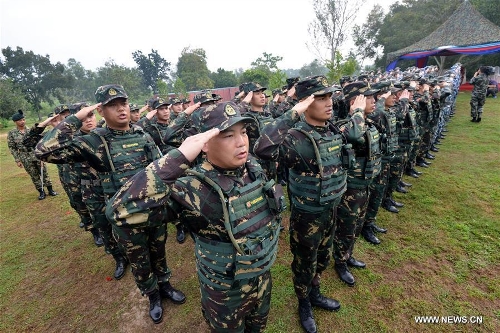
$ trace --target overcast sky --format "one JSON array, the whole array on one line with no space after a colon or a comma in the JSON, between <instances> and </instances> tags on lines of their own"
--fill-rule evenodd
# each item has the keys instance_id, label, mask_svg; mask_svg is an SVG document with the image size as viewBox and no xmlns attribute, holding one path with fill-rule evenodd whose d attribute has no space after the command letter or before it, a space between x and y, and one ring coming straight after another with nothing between
<instances>
[{"instance_id":1,"label":"overcast sky","mask_svg":"<svg viewBox=\"0 0 500 333\"><path fill-rule=\"evenodd\" d=\"M67 63L68 59L73 58L80 62L85 68L94 70L112 58L117 64L132 67L136 65L132 58L132 52L139 50L148 55L153 48L174 67L184 47L202 48L206 51L208 68L215 72L219 67L229 70L249 68L251 63L265 52L284 58L278 65L282 69L299 68L315 59L316 55L305 46L309 38L308 25L314 18L311 0L177 0L171 1L145 0L0 0L0 48L19 46L36 54L49 55L52 62ZM357 18L358 24L364 23L369 10L377 3L381 3L385 11L394 0L366 0ZM344 53L349 49L347 44Z\"/></svg>"}]
</instances>

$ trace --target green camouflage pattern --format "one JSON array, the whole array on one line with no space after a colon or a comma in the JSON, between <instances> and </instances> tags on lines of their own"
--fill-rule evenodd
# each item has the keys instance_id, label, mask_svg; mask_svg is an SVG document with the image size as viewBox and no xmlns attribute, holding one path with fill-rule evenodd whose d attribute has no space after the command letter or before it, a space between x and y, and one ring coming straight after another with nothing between
<instances>
[{"instance_id":1,"label":"green camouflage pattern","mask_svg":"<svg viewBox=\"0 0 500 333\"><path fill-rule=\"evenodd\" d=\"M101 86L96 89L95 96L97 103L102 103L102 105L105 105L111 101L117 98L123 98L128 99L128 96L123 87L123 86L115 84L108 84L110 85L105 85Z\"/></svg>"}]
</instances>

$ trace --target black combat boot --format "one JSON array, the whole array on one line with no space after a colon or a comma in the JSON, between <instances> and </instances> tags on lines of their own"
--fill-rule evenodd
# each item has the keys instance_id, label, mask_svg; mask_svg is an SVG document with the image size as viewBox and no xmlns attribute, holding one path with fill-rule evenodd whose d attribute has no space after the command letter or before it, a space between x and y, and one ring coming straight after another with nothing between
<instances>
[{"instance_id":1,"label":"black combat boot","mask_svg":"<svg viewBox=\"0 0 500 333\"><path fill-rule=\"evenodd\" d=\"M480 123L478 122L481 122L481 117L478 117L476 121L476 122Z\"/></svg>"},{"instance_id":2,"label":"black combat boot","mask_svg":"<svg viewBox=\"0 0 500 333\"><path fill-rule=\"evenodd\" d=\"M429 152L428 151L425 155L425 158L432 160L436 159L435 158L435 155L434 155Z\"/></svg>"},{"instance_id":3,"label":"black combat boot","mask_svg":"<svg viewBox=\"0 0 500 333\"><path fill-rule=\"evenodd\" d=\"M399 184L398 184L396 188L396 190L397 192L405 194L408 193L408 190L404 187Z\"/></svg>"},{"instance_id":4,"label":"black combat boot","mask_svg":"<svg viewBox=\"0 0 500 333\"><path fill-rule=\"evenodd\" d=\"M361 261L356 259L351 255L347 261L347 266L357 268L363 269L361 268L366 268L366 264L365 263Z\"/></svg>"},{"instance_id":5,"label":"black combat boot","mask_svg":"<svg viewBox=\"0 0 500 333\"><path fill-rule=\"evenodd\" d=\"M340 279L344 282L349 286L353 287L355 284L355 280L353 276L347 267L347 263L335 263L334 267Z\"/></svg>"},{"instance_id":6,"label":"black combat boot","mask_svg":"<svg viewBox=\"0 0 500 333\"><path fill-rule=\"evenodd\" d=\"M96 228L93 228L89 230L93 236L94 242L97 247L100 247L104 245L103 239L102 238L99 232Z\"/></svg>"},{"instance_id":7,"label":"black combat boot","mask_svg":"<svg viewBox=\"0 0 500 333\"><path fill-rule=\"evenodd\" d=\"M180 223L176 225L177 231L176 239L179 244L180 244L184 243L186 238L185 233L183 226Z\"/></svg>"},{"instance_id":8,"label":"black combat boot","mask_svg":"<svg viewBox=\"0 0 500 333\"><path fill-rule=\"evenodd\" d=\"M372 227L373 231L379 233L386 233L387 231L387 229L377 226L374 222L372 225Z\"/></svg>"},{"instance_id":9,"label":"black combat boot","mask_svg":"<svg viewBox=\"0 0 500 333\"><path fill-rule=\"evenodd\" d=\"M476 122L476 117L473 117L471 120L471 122Z\"/></svg>"},{"instance_id":10,"label":"black combat boot","mask_svg":"<svg viewBox=\"0 0 500 333\"><path fill-rule=\"evenodd\" d=\"M389 198L390 197L386 197L382 203L381 207L388 211L392 213L399 213L399 210L394 206Z\"/></svg>"},{"instance_id":11,"label":"black combat boot","mask_svg":"<svg viewBox=\"0 0 500 333\"><path fill-rule=\"evenodd\" d=\"M122 254L113 255L116 262L116 266L114 274L114 279L119 280L124 276L126 271L126 267L128 266L128 260Z\"/></svg>"},{"instance_id":12,"label":"black combat boot","mask_svg":"<svg viewBox=\"0 0 500 333\"><path fill-rule=\"evenodd\" d=\"M393 196L390 196L388 197L393 206L397 207L395 208L400 208L404 207L404 204L396 201L391 197Z\"/></svg>"},{"instance_id":13,"label":"black combat boot","mask_svg":"<svg viewBox=\"0 0 500 333\"><path fill-rule=\"evenodd\" d=\"M371 225L365 223L361 231L361 234L365 240L374 245L376 245L380 244L380 240L376 237L372 229Z\"/></svg>"},{"instance_id":14,"label":"black combat boot","mask_svg":"<svg viewBox=\"0 0 500 333\"><path fill-rule=\"evenodd\" d=\"M160 292L156 289L152 294L148 295L149 301L150 301L149 314L155 324L157 324L161 322L163 318L163 308L162 308Z\"/></svg>"},{"instance_id":15,"label":"black combat boot","mask_svg":"<svg viewBox=\"0 0 500 333\"><path fill-rule=\"evenodd\" d=\"M48 194L51 196L56 196L59 194L53 190L52 186L47 186Z\"/></svg>"},{"instance_id":16,"label":"black combat boot","mask_svg":"<svg viewBox=\"0 0 500 333\"><path fill-rule=\"evenodd\" d=\"M439 149L437 146L436 148L434 144L432 144L430 150L434 152L438 152L439 150Z\"/></svg>"},{"instance_id":17,"label":"black combat boot","mask_svg":"<svg viewBox=\"0 0 500 333\"><path fill-rule=\"evenodd\" d=\"M38 200L42 200L46 198L46 194L44 190L42 189L43 190L39 190L39 195Z\"/></svg>"},{"instance_id":18,"label":"black combat boot","mask_svg":"<svg viewBox=\"0 0 500 333\"><path fill-rule=\"evenodd\" d=\"M185 303L186 299L185 295L179 290L174 289L168 280L167 282L159 283L160 293L163 298L167 298L171 300L173 303L177 304L181 304Z\"/></svg>"},{"instance_id":19,"label":"black combat boot","mask_svg":"<svg viewBox=\"0 0 500 333\"><path fill-rule=\"evenodd\" d=\"M340 304L337 300L325 297L325 296L320 293L320 287L318 286L313 286L310 292L309 296L310 304L315 307L321 308L330 311L338 311L340 308Z\"/></svg>"},{"instance_id":20,"label":"black combat boot","mask_svg":"<svg viewBox=\"0 0 500 333\"><path fill-rule=\"evenodd\" d=\"M401 180L399 183L401 186L406 187L410 187L413 185L410 183L408 183Z\"/></svg>"},{"instance_id":21,"label":"black combat boot","mask_svg":"<svg viewBox=\"0 0 500 333\"><path fill-rule=\"evenodd\" d=\"M305 299L300 299L298 300L299 306L298 308L299 312L299 316L301 323L302 326L307 333L316 333L317 329L313 314L310 300L307 298L303 298Z\"/></svg>"}]
</instances>

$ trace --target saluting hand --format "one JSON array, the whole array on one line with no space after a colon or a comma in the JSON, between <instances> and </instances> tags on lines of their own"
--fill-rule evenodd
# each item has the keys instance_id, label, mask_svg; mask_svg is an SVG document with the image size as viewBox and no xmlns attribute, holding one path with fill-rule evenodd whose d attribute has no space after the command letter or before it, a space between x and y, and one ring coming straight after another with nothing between
<instances>
[{"instance_id":1,"label":"saluting hand","mask_svg":"<svg viewBox=\"0 0 500 333\"><path fill-rule=\"evenodd\" d=\"M314 95L310 95L310 96L296 104L292 109L296 111L299 115L303 114L312 103L314 100Z\"/></svg>"},{"instance_id":2,"label":"saluting hand","mask_svg":"<svg viewBox=\"0 0 500 333\"><path fill-rule=\"evenodd\" d=\"M410 94L409 91L405 89L401 94L399 98L400 99L405 98L409 99Z\"/></svg>"},{"instance_id":3,"label":"saluting hand","mask_svg":"<svg viewBox=\"0 0 500 333\"><path fill-rule=\"evenodd\" d=\"M195 110L199 108L201 104L201 102L198 102L198 103L191 105L183 111L185 112L183 113L186 113L188 115L192 114Z\"/></svg>"},{"instance_id":4,"label":"saluting hand","mask_svg":"<svg viewBox=\"0 0 500 333\"><path fill-rule=\"evenodd\" d=\"M54 115L50 117L49 117L43 121L44 122L39 123L37 127L45 127L50 123L51 123L52 120L58 117L58 115Z\"/></svg>"},{"instance_id":5,"label":"saluting hand","mask_svg":"<svg viewBox=\"0 0 500 333\"><path fill-rule=\"evenodd\" d=\"M253 96L253 91L250 91L245 97L243 100L243 102L250 103L251 100Z\"/></svg>"},{"instance_id":6,"label":"saluting hand","mask_svg":"<svg viewBox=\"0 0 500 333\"><path fill-rule=\"evenodd\" d=\"M87 118L90 112L96 109L97 107L102 105L102 103L98 103L93 105L85 107L78 111L75 115L79 120L83 120Z\"/></svg>"},{"instance_id":7,"label":"saluting hand","mask_svg":"<svg viewBox=\"0 0 500 333\"><path fill-rule=\"evenodd\" d=\"M360 109L364 111L364 110L366 106L366 97L363 95L358 95L355 99L353 104L351 105L349 114L350 112L351 116L355 110L359 108Z\"/></svg>"},{"instance_id":8,"label":"saluting hand","mask_svg":"<svg viewBox=\"0 0 500 333\"><path fill-rule=\"evenodd\" d=\"M212 138L218 135L220 132L218 128L214 128L202 133L187 137L178 149L189 161L193 161L198 155L201 151L207 142Z\"/></svg>"}]
</instances>

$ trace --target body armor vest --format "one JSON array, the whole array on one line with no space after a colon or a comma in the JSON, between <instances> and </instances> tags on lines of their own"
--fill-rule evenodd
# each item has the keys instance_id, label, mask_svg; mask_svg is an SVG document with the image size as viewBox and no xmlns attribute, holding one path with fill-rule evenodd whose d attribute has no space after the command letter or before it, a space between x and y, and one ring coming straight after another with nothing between
<instances>
[{"instance_id":1,"label":"body armor vest","mask_svg":"<svg viewBox=\"0 0 500 333\"><path fill-rule=\"evenodd\" d=\"M380 134L374 125L367 123L368 127L364 134L366 144L363 148L363 151L356 150L356 163L353 169L348 170L350 178L349 181L357 179L365 181L374 179L381 171L381 159L380 138Z\"/></svg>"},{"instance_id":2,"label":"body armor vest","mask_svg":"<svg viewBox=\"0 0 500 333\"><path fill-rule=\"evenodd\" d=\"M398 122L396 116L391 112L383 112L383 116L386 122L386 136L384 145L382 147L382 153L388 156L392 155L398 148L398 143L397 124Z\"/></svg>"},{"instance_id":3,"label":"body armor vest","mask_svg":"<svg viewBox=\"0 0 500 333\"><path fill-rule=\"evenodd\" d=\"M232 243L206 239L198 235L194 235L195 243L195 252L198 263L198 275L201 281L209 285L219 288L230 288L234 281L252 278L260 275L268 271L276 259L278 243L279 225L276 215L284 209L284 196L280 185L275 185L273 180L263 184L262 172L256 177L252 177L253 182L236 189L237 193L233 190L229 193L224 193L220 186L205 175L189 169L186 173L191 174L205 182L219 194L223 206L224 218L224 225Z\"/></svg>"},{"instance_id":4,"label":"body armor vest","mask_svg":"<svg viewBox=\"0 0 500 333\"><path fill-rule=\"evenodd\" d=\"M135 129L130 135L119 136L111 135L109 131L105 129L98 129L91 132L94 143L103 144L109 166L109 171L105 172L99 172L99 176L105 194L108 198L115 194L125 182L138 172L143 169L153 161L161 157L158 148L151 138L145 135L144 131Z\"/></svg>"},{"instance_id":5,"label":"body armor vest","mask_svg":"<svg viewBox=\"0 0 500 333\"><path fill-rule=\"evenodd\" d=\"M343 142L341 134L334 134L327 136L322 136L316 131L311 131L311 127L302 121L299 125L288 132L297 137L296 132L299 132L309 139L314 149L318 171L310 170L299 172L293 169L289 169L289 189L292 195L291 199L295 206L301 210L313 212L321 212L332 205L338 204L339 200L346 189L346 173L342 163L342 152Z\"/></svg>"}]
</instances>

